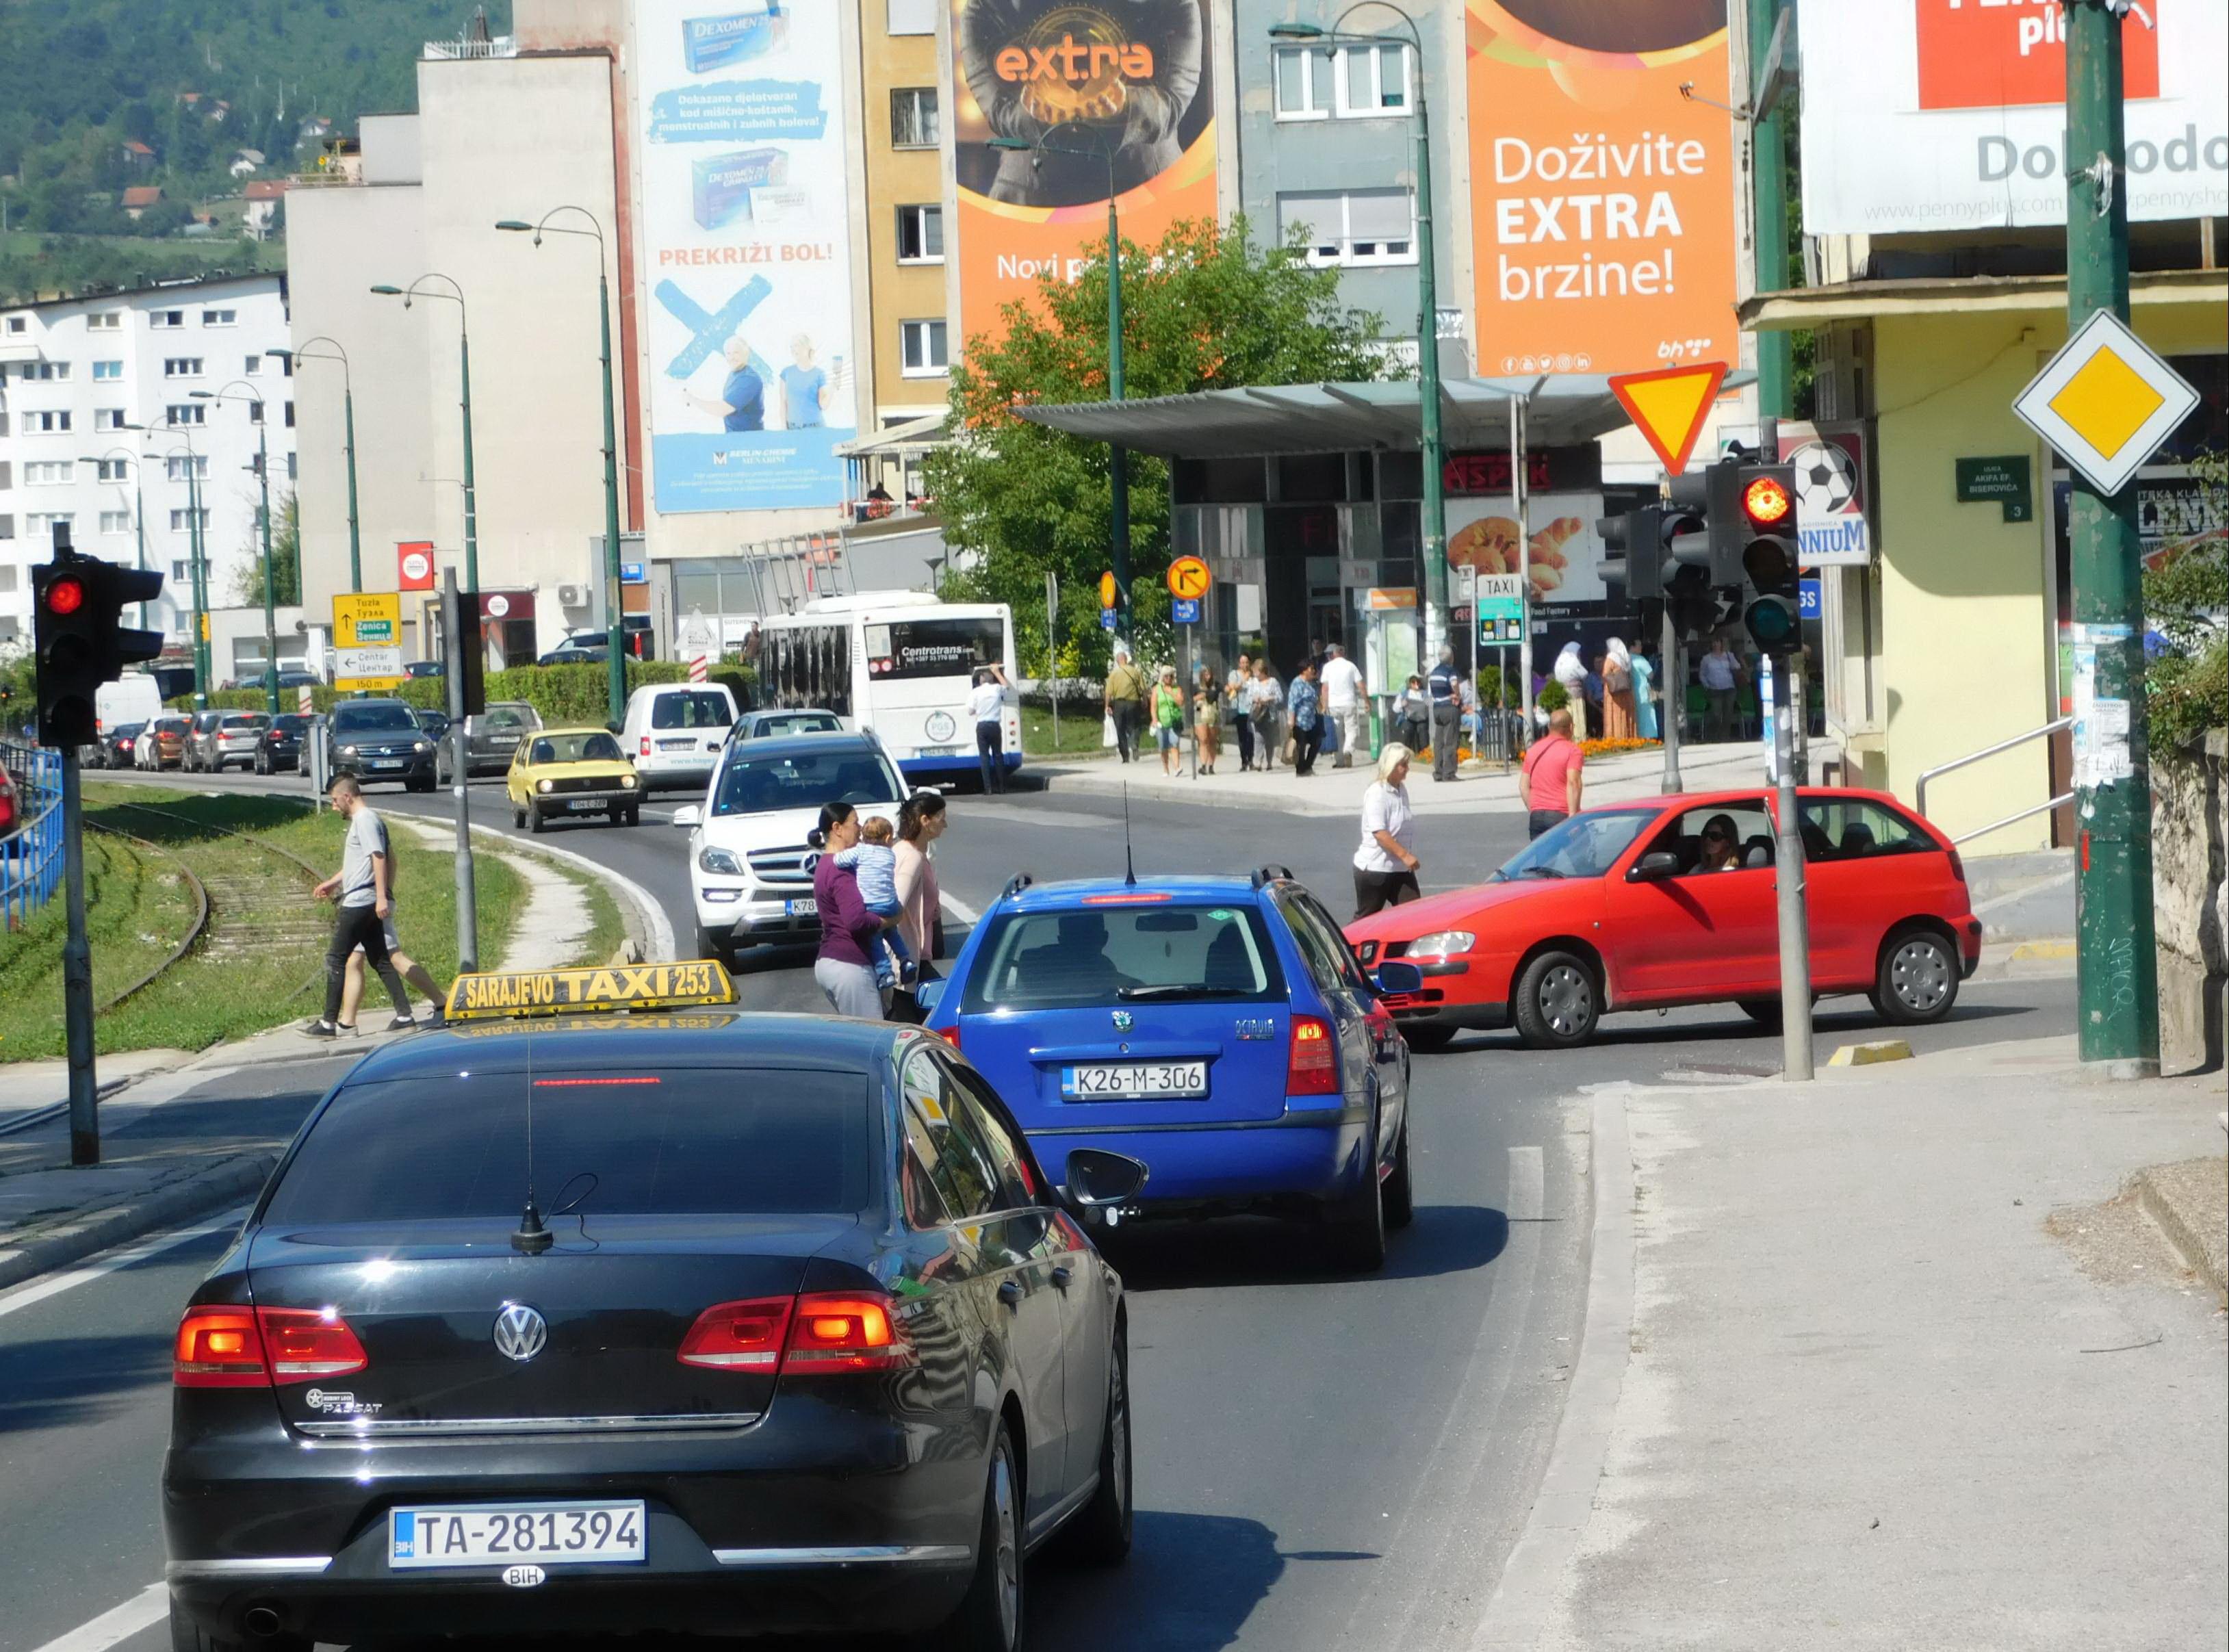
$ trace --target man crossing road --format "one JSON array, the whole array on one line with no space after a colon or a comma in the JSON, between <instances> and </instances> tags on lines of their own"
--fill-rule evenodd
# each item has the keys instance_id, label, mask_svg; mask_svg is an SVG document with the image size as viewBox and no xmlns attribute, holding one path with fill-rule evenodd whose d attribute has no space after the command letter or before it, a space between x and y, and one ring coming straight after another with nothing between
<instances>
[{"instance_id":1,"label":"man crossing road","mask_svg":"<svg viewBox=\"0 0 2229 1652\"><path fill-rule=\"evenodd\" d=\"M383 822L364 801L357 779L344 775L333 781L329 796L334 808L347 823L341 872L315 886L315 896L336 901L336 927L326 958L327 986L323 1014L304 1029L316 1038L337 1037L349 957L359 947L388 989L395 1012L391 1029L414 1025L406 985L389 953L382 922L390 913L389 842Z\"/></svg>"}]
</instances>

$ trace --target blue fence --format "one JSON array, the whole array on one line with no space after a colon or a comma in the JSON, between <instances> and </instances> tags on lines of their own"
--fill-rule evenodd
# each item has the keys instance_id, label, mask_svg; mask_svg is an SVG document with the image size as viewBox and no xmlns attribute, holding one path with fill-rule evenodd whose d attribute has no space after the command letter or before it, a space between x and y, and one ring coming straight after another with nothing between
<instances>
[{"instance_id":1,"label":"blue fence","mask_svg":"<svg viewBox=\"0 0 2229 1652\"><path fill-rule=\"evenodd\" d=\"M15 784L19 828L0 841L0 924L16 929L44 905L61 880L64 864L61 754L53 750L0 740L0 762Z\"/></svg>"}]
</instances>

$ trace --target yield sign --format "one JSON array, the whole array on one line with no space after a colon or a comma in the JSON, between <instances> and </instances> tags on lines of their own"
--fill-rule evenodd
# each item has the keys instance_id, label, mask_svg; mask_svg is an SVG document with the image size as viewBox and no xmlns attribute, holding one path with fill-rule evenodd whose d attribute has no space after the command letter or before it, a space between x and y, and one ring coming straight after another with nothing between
<instances>
[{"instance_id":1,"label":"yield sign","mask_svg":"<svg viewBox=\"0 0 2229 1652\"><path fill-rule=\"evenodd\" d=\"M2012 404L2014 411L2102 493L2116 494L2199 403L2200 395L2108 309L2092 315Z\"/></svg>"},{"instance_id":2,"label":"yield sign","mask_svg":"<svg viewBox=\"0 0 2229 1652\"><path fill-rule=\"evenodd\" d=\"M1609 387L1671 474L1682 472L1702 429L1708 411L1729 369L1725 363L1707 363L1609 376Z\"/></svg>"}]
</instances>

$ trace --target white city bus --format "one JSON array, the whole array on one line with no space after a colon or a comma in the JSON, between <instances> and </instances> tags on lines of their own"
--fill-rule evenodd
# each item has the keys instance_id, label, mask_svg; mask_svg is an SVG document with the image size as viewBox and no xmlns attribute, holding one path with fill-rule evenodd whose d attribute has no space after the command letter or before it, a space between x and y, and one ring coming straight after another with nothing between
<instances>
[{"instance_id":1,"label":"white city bus","mask_svg":"<svg viewBox=\"0 0 2229 1652\"><path fill-rule=\"evenodd\" d=\"M855 727L873 730L910 782L947 781L980 773L974 721L967 701L976 668L997 664L1012 681L1016 665L1010 608L1004 604L948 604L928 594L899 590L813 599L796 613L767 619L760 626L756 659L761 702L769 708L825 708ZM1003 762L1009 776L1022 766L1018 710L1010 704L1003 712Z\"/></svg>"}]
</instances>

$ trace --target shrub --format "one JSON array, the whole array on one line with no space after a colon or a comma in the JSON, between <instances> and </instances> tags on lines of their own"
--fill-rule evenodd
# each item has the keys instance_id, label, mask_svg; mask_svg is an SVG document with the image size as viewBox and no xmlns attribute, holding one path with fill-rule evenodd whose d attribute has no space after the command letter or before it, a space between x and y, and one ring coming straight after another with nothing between
<instances>
[{"instance_id":1,"label":"shrub","mask_svg":"<svg viewBox=\"0 0 2229 1652\"><path fill-rule=\"evenodd\" d=\"M1536 699L1536 704L1542 711L1549 713L1569 707L1570 697L1565 687L1560 682L1551 679L1543 685Z\"/></svg>"},{"instance_id":2,"label":"shrub","mask_svg":"<svg viewBox=\"0 0 2229 1652\"><path fill-rule=\"evenodd\" d=\"M606 665L581 664L548 666L529 665L488 672L484 682L487 701L522 701L533 706L546 724L606 724L608 712L608 672ZM724 661L709 672L708 681L728 686L741 710L755 705L756 675L749 665ZM687 681L686 664L676 661L629 661L626 668L628 693L644 685ZM448 702L446 679L422 678L408 681L392 696L418 709L445 710ZM211 709L260 710L267 705L261 689L212 691L208 701ZM355 697L319 684L312 689L313 709L327 713L337 702ZM170 701L172 710L191 711L190 695ZM281 709L293 710L293 691L281 690Z\"/></svg>"}]
</instances>

